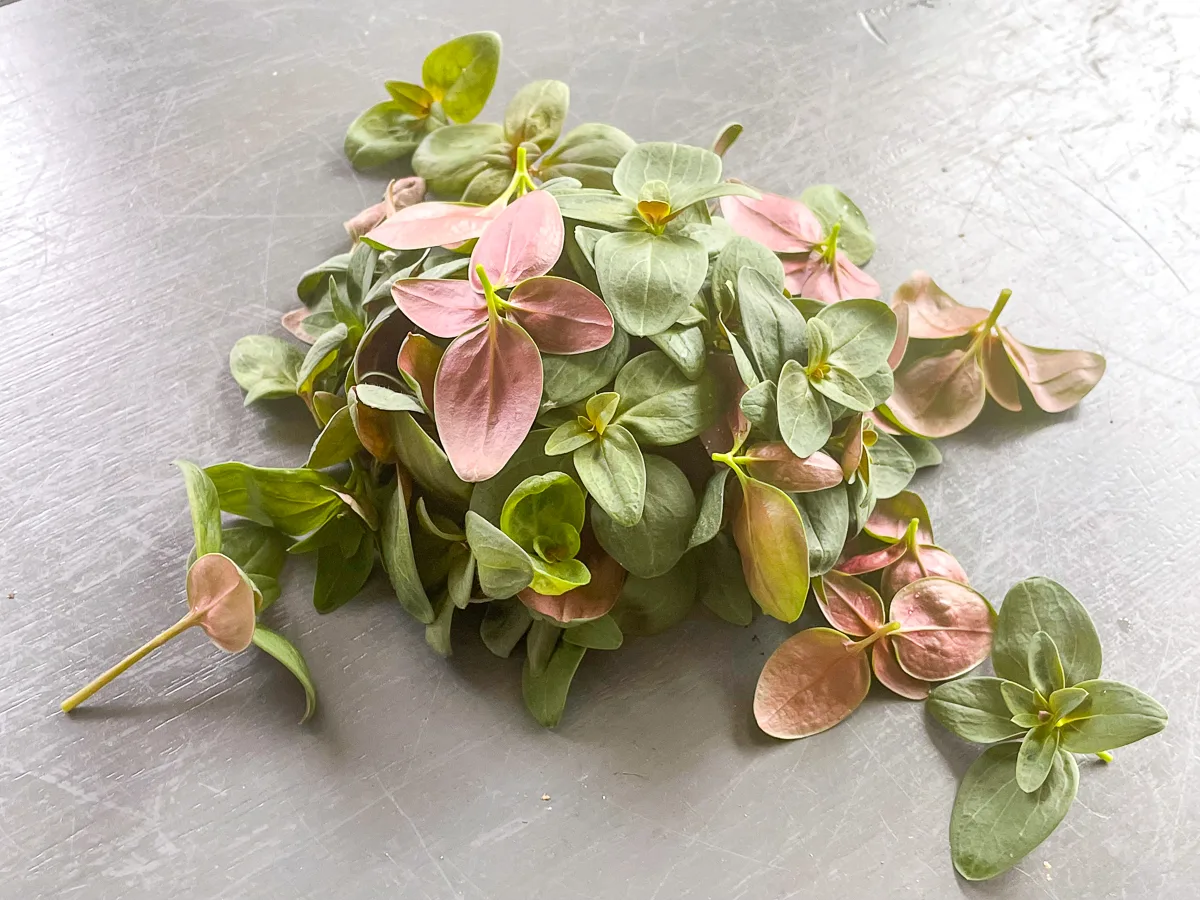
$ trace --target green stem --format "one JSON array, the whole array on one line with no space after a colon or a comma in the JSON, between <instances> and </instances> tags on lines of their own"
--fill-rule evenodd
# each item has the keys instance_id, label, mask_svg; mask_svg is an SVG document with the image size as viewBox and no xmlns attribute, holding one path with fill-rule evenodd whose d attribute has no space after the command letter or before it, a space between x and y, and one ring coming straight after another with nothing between
<instances>
[{"instance_id":1,"label":"green stem","mask_svg":"<svg viewBox=\"0 0 1200 900\"><path fill-rule=\"evenodd\" d=\"M744 485L747 480L747 476L741 469L738 464L738 458L733 457L733 451L726 453L715 453L710 457L716 462L725 463L733 470L739 479L739 482Z\"/></svg>"},{"instance_id":2,"label":"green stem","mask_svg":"<svg viewBox=\"0 0 1200 900\"><path fill-rule=\"evenodd\" d=\"M872 635L854 643L854 648L856 652L860 652L866 649L882 637L892 634L900 630L903 626L898 622L890 622L875 631Z\"/></svg>"},{"instance_id":3,"label":"green stem","mask_svg":"<svg viewBox=\"0 0 1200 900\"><path fill-rule=\"evenodd\" d=\"M1107 763L1113 763L1113 756L1107 752L1102 751L1095 754L1102 762Z\"/></svg>"},{"instance_id":4,"label":"green stem","mask_svg":"<svg viewBox=\"0 0 1200 900\"><path fill-rule=\"evenodd\" d=\"M496 318L505 305L504 301L498 296L482 264L476 264L476 273L483 288L489 311L489 319Z\"/></svg>"},{"instance_id":5,"label":"green stem","mask_svg":"<svg viewBox=\"0 0 1200 900\"><path fill-rule=\"evenodd\" d=\"M840 222L836 222L831 228L828 236L824 244L822 255L827 264L832 265L836 262L837 244L838 237L840 230Z\"/></svg>"},{"instance_id":6,"label":"green stem","mask_svg":"<svg viewBox=\"0 0 1200 900\"><path fill-rule=\"evenodd\" d=\"M1002 290L996 302L985 321L978 326L973 339L964 358L970 358L980 346L987 335L991 333L1012 294L1011 288Z\"/></svg>"},{"instance_id":7,"label":"green stem","mask_svg":"<svg viewBox=\"0 0 1200 900\"><path fill-rule=\"evenodd\" d=\"M69 712L157 648L200 622L201 613L190 612L178 622L123 659L114 666L67 699L62 702L61 707L64 712Z\"/></svg>"},{"instance_id":8,"label":"green stem","mask_svg":"<svg viewBox=\"0 0 1200 900\"><path fill-rule=\"evenodd\" d=\"M526 193L536 189L536 185L532 179L528 170L527 159L527 148L518 145L514 173L509 184L501 196L491 204L505 206L515 193L518 199Z\"/></svg>"}]
</instances>

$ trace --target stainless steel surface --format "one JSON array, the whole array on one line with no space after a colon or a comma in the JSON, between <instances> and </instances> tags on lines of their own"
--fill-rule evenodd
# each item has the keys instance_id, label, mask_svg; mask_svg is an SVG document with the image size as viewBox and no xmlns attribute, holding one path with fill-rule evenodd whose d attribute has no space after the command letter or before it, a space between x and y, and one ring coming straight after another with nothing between
<instances>
[{"instance_id":1,"label":"stainless steel surface","mask_svg":"<svg viewBox=\"0 0 1200 900\"><path fill-rule=\"evenodd\" d=\"M0 9L0 662L0 897L27 898L605 898L1186 897L1200 892L1200 792L1195 565L1198 525L1200 124L1196 10L1190 0L903 1L868 11L852 2L415 2L23 2ZM1084 770L1079 801L1058 833L1004 879L978 887L954 879L945 835L957 777L975 753L926 722L919 706L874 695L844 726L797 744L774 743L755 731L750 702L759 667L787 629L766 621L741 631L700 615L670 634L585 660L560 730L542 732L521 709L518 661L495 661L464 626L450 662L435 657L378 582L365 598L324 619L310 609L308 565L292 564L276 621L306 651L322 693L319 719L299 729L300 692L287 673L255 650L229 658L192 635L143 663L70 719L56 712L59 699L178 615L190 535L175 457L299 465L312 435L302 415L274 406L244 410L225 361L239 335L277 329L299 272L343 247L340 222L378 194L383 178L353 174L339 152L347 120L380 96L384 77L412 77L425 50L454 34L485 27L503 32L506 52L490 115L528 78L561 77L572 85L572 120L609 120L638 137L706 142L725 120L740 118L747 132L727 161L734 175L785 193L821 180L841 184L867 211L882 247L870 270L890 289L915 266L929 269L959 299L987 306L1002 286L1014 288L1006 319L1026 341L1103 350L1109 374L1077 412L1058 417L996 415L945 445L946 466L922 481L941 539L992 599L1030 573L1057 577L1087 603L1106 642L1106 672L1150 690L1173 714L1167 732Z\"/></svg>"}]
</instances>

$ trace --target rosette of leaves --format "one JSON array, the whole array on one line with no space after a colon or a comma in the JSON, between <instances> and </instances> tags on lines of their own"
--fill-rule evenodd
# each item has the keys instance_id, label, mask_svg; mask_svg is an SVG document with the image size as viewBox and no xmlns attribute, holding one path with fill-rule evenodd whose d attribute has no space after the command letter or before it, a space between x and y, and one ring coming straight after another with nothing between
<instances>
[{"instance_id":1,"label":"rosette of leaves","mask_svg":"<svg viewBox=\"0 0 1200 900\"><path fill-rule=\"evenodd\" d=\"M481 112L493 88L501 56L501 39L495 32L476 32L455 38L431 51L422 64L421 84L399 81L384 82L390 98L367 109L349 126L344 143L345 154L356 169L370 168L399 160L413 152L424 137L452 123L469 123Z\"/></svg>"},{"instance_id":2,"label":"rosette of leaves","mask_svg":"<svg viewBox=\"0 0 1200 900\"><path fill-rule=\"evenodd\" d=\"M253 644L282 663L302 683L307 705L300 723L308 720L316 710L316 693L310 672L299 650L286 637L258 623L258 618L279 596L278 578L291 540L276 530L247 522L222 529L218 488L204 471L186 460L176 461L185 479L195 542L188 563L186 586L188 611L182 618L60 704L63 711L68 713L147 655L192 628L197 626L224 652L239 653Z\"/></svg>"},{"instance_id":3,"label":"rosette of leaves","mask_svg":"<svg viewBox=\"0 0 1200 900\"><path fill-rule=\"evenodd\" d=\"M987 395L1007 411L1021 411L1023 404L1019 384L1023 383L1036 405L1046 412L1058 413L1076 406L1102 378L1106 364L1103 357L1090 351L1049 349L1023 344L997 322L1012 293L1004 289L992 309L962 306L939 288L926 273L917 272L895 292L891 306L904 312L910 338L939 342L932 351L908 360L896 371L894 392L886 407L887 415L906 430L927 437L944 437L966 428L980 415Z\"/></svg>"},{"instance_id":4,"label":"rosette of leaves","mask_svg":"<svg viewBox=\"0 0 1200 900\"><path fill-rule=\"evenodd\" d=\"M1073 754L1096 754L1110 762L1109 752L1160 732L1167 724L1167 711L1148 695L1124 683L1101 678L1102 651L1098 635L1085 609L1065 588L1047 578L1030 578L1010 589L999 612L992 657L996 677L969 678L938 686L931 692L926 708L944 727L965 740L992 745L966 772L957 792L950 827L951 852L955 868L968 880L990 879L1012 867L1046 839L1065 817L1077 793L1079 769Z\"/></svg>"},{"instance_id":5,"label":"rosette of leaves","mask_svg":"<svg viewBox=\"0 0 1200 900\"><path fill-rule=\"evenodd\" d=\"M567 177L587 187L603 188L611 186L613 169L634 142L623 132L609 124L587 123L561 135L569 104L569 88L557 80L541 80L522 87L508 104L502 125L490 123L456 124L430 132L415 150L412 161L414 172L425 179L435 194L458 198L467 203L488 204L502 194L518 167L518 152L526 153L531 175L541 181Z\"/></svg>"}]
</instances>

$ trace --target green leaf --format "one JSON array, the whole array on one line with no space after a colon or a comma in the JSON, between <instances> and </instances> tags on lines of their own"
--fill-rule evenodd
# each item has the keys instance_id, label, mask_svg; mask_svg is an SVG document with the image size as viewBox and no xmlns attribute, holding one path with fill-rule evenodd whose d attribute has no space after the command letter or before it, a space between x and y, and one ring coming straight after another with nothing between
<instances>
[{"instance_id":1,"label":"green leaf","mask_svg":"<svg viewBox=\"0 0 1200 900\"><path fill-rule=\"evenodd\" d=\"M423 413L424 408L416 397L373 384L364 383L357 385L351 389L355 399L364 405L380 411Z\"/></svg>"},{"instance_id":2,"label":"green leaf","mask_svg":"<svg viewBox=\"0 0 1200 900\"><path fill-rule=\"evenodd\" d=\"M563 219L587 223L620 231L645 231L647 227L636 211L636 198L628 199L605 189L586 188L578 190L562 192L556 195ZM592 264L595 268L594 253L592 253Z\"/></svg>"},{"instance_id":3,"label":"green leaf","mask_svg":"<svg viewBox=\"0 0 1200 900\"><path fill-rule=\"evenodd\" d=\"M875 498L873 488L867 480L862 478L856 478L854 482L846 484L845 487L850 519L850 533L856 534L863 530L875 506Z\"/></svg>"},{"instance_id":4,"label":"green leaf","mask_svg":"<svg viewBox=\"0 0 1200 900\"><path fill-rule=\"evenodd\" d=\"M644 336L658 333L671 326L684 312L703 284L708 262L703 246L692 239L676 234L656 235L644 232L620 232L607 235L594 247L596 271L602 295L619 325L632 335Z\"/></svg>"},{"instance_id":5,"label":"green leaf","mask_svg":"<svg viewBox=\"0 0 1200 900\"><path fill-rule=\"evenodd\" d=\"M642 517L647 485L646 464L641 450L632 434L622 425L614 423L608 426L602 436L575 451L574 462L581 482L595 501L618 526L628 527L636 525Z\"/></svg>"},{"instance_id":6,"label":"green leaf","mask_svg":"<svg viewBox=\"0 0 1200 900\"><path fill-rule=\"evenodd\" d=\"M500 166L490 165L480 171L473 176L461 195L462 202L482 205L487 205L501 196L512 180L514 169L506 163Z\"/></svg>"},{"instance_id":7,"label":"green leaf","mask_svg":"<svg viewBox=\"0 0 1200 900\"><path fill-rule=\"evenodd\" d=\"M634 141L622 131L610 125L595 123L585 123L569 131L549 154L538 160L537 168L542 178L571 177L578 179L585 188L611 189L613 169L634 145Z\"/></svg>"},{"instance_id":8,"label":"green leaf","mask_svg":"<svg viewBox=\"0 0 1200 900\"><path fill-rule=\"evenodd\" d=\"M624 197L637 200L643 184L649 181L662 181L667 185L672 197L681 196L694 189L717 184L721 179L722 165L720 157L708 150L669 142L651 142L637 145L625 154L613 173L614 188Z\"/></svg>"},{"instance_id":9,"label":"green leaf","mask_svg":"<svg viewBox=\"0 0 1200 900\"><path fill-rule=\"evenodd\" d=\"M699 600L711 611L722 619L732 624L745 627L753 621L755 602L745 582L741 558L731 536L719 532L698 556L699 565Z\"/></svg>"},{"instance_id":10,"label":"green leaf","mask_svg":"<svg viewBox=\"0 0 1200 900\"><path fill-rule=\"evenodd\" d=\"M699 379L704 375L707 356L707 350L704 333L700 327L693 325L682 325L677 323L657 334L649 336L650 341L663 352L688 379L695 380Z\"/></svg>"},{"instance_id":11,"label":"green leaf","mask_svg":"<svg viewBox=\"0 0 1200 900\"><path fill-rule=\"evenodd\" d=\"M609 385L628 358L630 344L628 335L617 326L612 339L606 347L576 355L542 355L544 408L560 408L582 400Z\"/></svg>"},{"instance_id":12,"label":"green leaf","mask_svg":"<svg viewBox=\"0 0 1200 900\"><path fill-rule=\"evenodd\" d=\"M1030 793L1037 791L1047 779L1057 756L1059 740L1059 732L1052 722L1029 729L1022 741L1018 753L1016 765L1016 781L1023 792Z\"/></svg>"},{"instance_id":13,"label":"green leaf","mask_svg":"<svg viewBox=\"0 0 1200 900\"><path fill-rule=\"evenodd\" d=\"M362 448L348 407L341 407L331 417L313 444L305 467L313 469L324 469L345 461L356 455Z\"/></svg>"},{"instance_id":14,"label":"green leaf","mask_svg":"<svg viewBox=\"0 0 1200 900\"><path fill-rule=\"evenodd\" d=\"M743 562L743 573L750 592L765 613L784 622L794 622L803 611L810 585L809 558L806 529L795 502L785 493L772 485L742 475L739 479L744 498L733 524L733 534Z\"/></svg>"},{"instance_id":15,"label":"green leaf","mask_svg":"<svg viewBox=\"0 0 1200 900\"><path fill-rule=\"evenodd\" d=\"M434 611L420 579L414 555L407 510L404 504L403 491L397 486L391 494L385 507L380 535L383 564L398 600L407 612L424 624L430 624L434 619Z\"/></svg>"},{"instance_id":16,"label":"green leaf","mask_svg":"<svg viewBox=\"0 0 1200 900\"><path fill-rule=\"evenodd\" d=\"M743 184L732 182L726 182L713 185L682 189L672 192L670 201L673 214L677 213L695 204L725 196L743 196L759 199L760 195L757 191Z\"/></svg>"},{"instance_id":17,"label":"green leaf","mask_svg":"<svg viewBox=\"0 0 1200 900\"><path fill-rule=\"evenodd\" d=\"M300 369L305 357L294 345L281 339L262 335L249 335L238 340L231 350L229 363L231 373L238 384L247 392L243 403L247 405L261 399L279 399L296 395Z\"/></svg>"},{"instance_id":18,"label":"green leaf","mask_svg":"<svg viewBox=\"0 0 1200 900\"><path fill-rule=\"evenodd\" d=\"M1049 712L1056 721L1061 721L1088 699L1088 694L1086 690L1076 687L1063 688L1053 692L1049 698Z\"/></svg>"},{"instance_id":19,"label":"green leaf","mask_svg":"<svg viewBox=\"0 0 1200 900\"><path fill-rule=\"evenodd\" d=\"M831 185L815 185L806 189L801 196L801 202L811 210L821 222L827 234L835 223L840 225L837 241L838 248L844 252L855 265L862 266L870 260L876 250L876 241L861 210L844 194Z\"/></svg>"},{"instance_id":20,"label":"green leaf","mask_svg":"<svg viewBox=\"0 0 1200 900\"><path fill-rule=\"evenodd\" d=\"M1036 718L1039 706L1036 694L1030 689L1011 681L1002 681L1000 688L1002 697L1007 707L1013 716L1024 715L1032 715Z\"/></svg>"},{"instance_id":21,"label":"green leaf","mask_svg":"<svg viewBox=\"0 0 1200 900\"><path fill-rule=\"evenodd\" d=\"M896 439L901 444L912 459L917 469L940 465L943 460L942 454L933 441L913 435L899 435Z\"/></svg>"},{"instance_id":22,"label":"green leaf","mask_svg":"<svg viewBox=\"0 0 1200 900\"><path fill-rule=\"evenodd\" d=\"M528 554L514 541L481 515L469 511L466 515L466 533L468 542L476 560L477 573L483 593L495 599L504 599L513 596L530 585L534 576L534 569Z\"/></svg>"},{"instance_id":23,"label":"green leaf","mask_svg":"<svg viewBox=\"0 0 1200 900\"><path fill-rule=\"evenodd\" d=\"M461 196L474 177L489 167L490 161L507 159L509 150L500 125L486 124L452 125L430 132L413 153L412 166L415 173L426 180L429 189L438 194L456 197Z\"/></svg>"},{"instance_id":24,"label":"green leaf","mask_svg":"<svg viewBox=\"0 0 1200 900\"><path fill-rule=\"evenodd\" d=\"M395 80L391 80L384 83L385 88L394 101L400 105L407 114L417 117L424 117L429 114L430 108L435 101L431 94L421 85Z\"/></svg>"},{"instance_id":25,"label":"green leaf","mask_svg":"<svg viewBox=\"0 0 1200 900\"><path fill-rule=\"evenodd\" d=\"M333 256L318 266L305 272L301 277L296 289L298 299L310 308L318 307L327 296L326 291L331 275L336 280L344 280L346 275L351 254L347 252Z\"/></svg>"},{"instance_id":26,"label":"green leaf","mask_svg":"<svg viewBox=\"0 0 1200 900\"><path fill-rule=\"evenodd\" d=\"M711 276L711 291L718 310L722 316L728 317L738 309L738 280L741 269L747 267L760 273L776 291L782 292L785 284L785 275L782 263L776 255L763 245L747 237L735 236L721 250L713 264Z\"/></svg>"},{"instance_id":27,"label":"green leaf","mask_svg":"<svg viewBox=\"0 0 1200 900\"><path fill-rule=\"evenodd\" d=\"M730 351L733 358L738 375L747 388L752 390L760 384L762 380L759 376L747 352L741 345L735 332L729 329L722 318L720 322L721 328L730 346Z\"/></svg>"},{"instance_id":28,"label":"green leaf","mask_svg":"<svg viewBox=\"0 0 1200 900\"><path fill-rule=\"evenodd\" d=\"M894 375L889 367L885 366L870 375L863 376L860 380L870 396L874 407L883 406L891 396L894 389Z\"/></svg>"},{"instance_id":29,"label":"green leaf","mask_svg":"<svg viewBox=\"0 0 1200 900\"><path fill-rule=\"evenodd\" d=\"M548 728L556 727L561 719L571 682L586 651L584 647L564 642L556 648L544 670L539 674L535 674L528 658L523 671L522 686L523 697L527 708L538 723Z\"/></svg>"},{"instance_id":30,"label":"green leaf","mask_svg":"<svg viewBox=\"0 0 1200 900\"><path fill-rule=\"evenodd\" d=\"M501 56L501 40L498 34L489 31L465 34L443 44L429 53L422 65L422 79L426 88L435 100L440 102L447 116L455 122L469 122L481 112L493 88Z\"/></svg>"},{"instance_id":31,"label":"green leaf","mask_svg":"<svg viewBox=\"0 0 1200 900\"><path fill-rule=\"evenodd\" d=\"M706 544L717 536L723 522L726 483L732 471L728 466L722 465L708 480L701 500L695 524L689 538L688 549Z\"/></svg>"},{"instance_id":32,"label":"green leaf","mask_svg":"<svg viewBox=\"0 0 1200 900\"><path fill-rule=\"evenodd\" d=\"M846 370L834 366L821 378L812 378L811 386L830 400L852 410L862 412L870 411L874 405L874 398L864 384Z\"/></svg>"},{"instance_id":33,"label":"green leaf","mask_svg":"<svg viewBox=\"0 0 1200 900\"><path fill-rule=\"evenodd\" d=\"M451 547L448 553L451 559L448 569L446 589L448 598L455 607L463 609L471 602L476 568L475 557L466 546L460 543Z\"/></svg>"},{"instance_id":34,"label":"green leaf","mask_svg":"<svg viewBox=\"0 0 1200 900\"><path fill-rule=\"evenodd\" d=\"M598 504L592 507L591 520L596 536L604 550L632 574L644 578L652 578L666 573L676 564L686 551L696 516L695 498L685 475L675 464L659 456L649 455L645 457L646 477L646 493L642 518L633 526L620 526Z\"/></svg>"},{"instance_id":35,"label":"green leaf","mask_svg":"<svg viewBox=\"0 0 1200 900\"><path fill-rule=\"evenodd\" d=\"M374 568L375 558L375 541L364 529L359 519L344 516L341 520L347 530L353 529L358 534L353 549L348 553L341 543L330 543L317 549L316 573L313 592L313 605L318 613L324 614L334 611L358 595Z\"/></svg>"},{"instance_id":36,"label":"green leaf","mask_svg":"<svg viewBox=\"0 0 1200 900\"><path fill-rule=\"evenodd\" d=\"M260 578L277 579L284 566L292 540L274 528L251 522L240 522L225 529L222 535L222 553L235 562L257 585Z\"/></svg>"},{"instance_id":37,"label":"green leaf","mask_svg":"<svg viewBox=\"0 0 1200 900\"><path fill-rule=\"evenodd\" d=\"M184 476L194 536L194 551L197 556L222 552L222 534L220 512L220 498L216 487L204 470L189 461L180 459L174 462Z\"/></svg>"},{"instance_id":38,"label":"green leaf","mask_svg":"<svg viewBox=\"0 0 1200 900\"><path fill-rule=\"evenodd\" d=\"M559 471L574 475L575 469L570 456L553 457L546 455L544 448L550 432L542 428L531 432L501 471L491 479L476 484L470 498L470 509L497 525L504 503L515 488L529 476Z\"/></svg>"},{"instance_id":39,"label":"green leaf","mask_svg":"<svg viewBox=\"0 0 1200 900\"><path fill-rule=\"evenodd\" d=\"M895 315L886 303L871 299L851 299L828 305L817 314L817 320L828 326L831 334L828 362L856 376L867 376L884 366L895 342L897 327Z\"/></svg>"},{"instance_id":40,"label":"green leaf","mask_svg":"<svg viewBox=\"0 0 1200 900\"><path fill-rule=\"evenodd\" d=\"M1041 576L1019 582L1007 593L998 617L992 656L993 667L999 677L1030 687L1034 687L1027 665L1027 646L1037 632L1044 631L1052 638L1061 659L1067 686L1073 686L1081 682L1098 678L1101 670L1102 654L1098 635L1084 607L1061 585Z\"/></svg>"},{"instance_id":41,"label":"green leaf","mask_svg":"<svg viewBox=\"0 0 1200 900\"><path fill-rule=\"evenodd\" d=\"M783 366L777 393L778 421L780 436L796 456L807 457L823 446L832 433L832 418L824 397L813 390L803 366L794 360L788 360Z\"/></svg>"},{"instance_id":42,"label":"green leaf","mask_svg":"<svg viewBox=\"0 0 1200 900\"><path fill-rule=\"evenodd\" d=\"M1063 667L1058 651L1051 636L1045 632L1041 631L1035 633L1027 648L1027 669L1030 679L1030 686L1044 698L1048 698L1054 692L1065 687L1065 679Z\"/></svg>"},{"instance_id":43,"label":"green leaf","mask_svg":"<svg viewBox=\"0 0 1200 900\"><path fill-rule=\"evenodd\" d=\"M620 628L610 614L564 630L563 642L590 649L605 650L618 650L623 642L623 636Z\"/></svg>"},{"instance_id":44,"label":"green leaf","mask_svg":"<svg viewBox=\"0 0 1200 900\"><path fill-rule=\"evenodd\" d=\"M305 693L305 711L299 724L307 722L315 713L317 706L317 692L309 669L299 649L290 641L282 635L261 625L256 625L251 639L255 645L286 667L300 683Z\"/></svg>"},{"instance_id":45,"label":"green leaf","mask_svg":"<svg viewBox=\"0 0 1200 900\"><path fill-rule=\"evenodd\" d=\"M946 728L960 738L978 743L993 743L1021 735L1023 729L1011 722L1011 714L1001 690L1002 679L987 677L961 679L940 684L932 690L926 703L927 711Z\"/></svg>"},{"instance_id":46,"label":"green leaf","mask_svg":"<svg viewBox=\"0 0 1200 900\"><path fill-rule=\"evenodd\" d=\"M1061 728L1063 749L1075 753L1097 753L1121 747L1162 731L1167 726L1168 713L1157 701L1135 688L1116 681L1094 679L1076 683L1076 687L1088 692L1088 699L1067 716L1067 723Z\"/></svg>"},{"instance_id":47,"label":"green leaf","mask_svg":"<svg viewBox=\"0 0 1200 900\"><path fill-rule=\"evenodd\" d=\"M879 499L889 499L894 497L907 487L916 471L916 467L912 459L902 445L892 436L884 432L876 432L875 444L865 449L870 459L870 476L875 495Z\"/></svg>"},{"instance_id":48,"label":"green leaf","mask_svg":"<svg viewBox=\"0 0 1200 900\"><path fill-rule=\"evenodd\" d=\"M327 489L340 487L337 482L326 474L307 469L261 468L235 462L228 462L208 467L204 470L218 491L222 511L246 518L263 525L270 525L289 535L302 535L319 528L343 507L342 501Z\"/></svg>"},{"instance_id":49,"label":"green leaf","mask_svg":"<svg viewBox=\"0 0 1200 900\"><path fill-rule=\"evenodd\" d=\"M625 581L620 597L610 613L624 635L649 636L661 633L685 620L695 603L697 590L697 572L696 559L686 557L664 574L646 578L631 574Z\"/></svg>"},{"instance_id":50,"label":"green leaf","mask_svg":"<svg viewBox=\"0 0 1200 900\"><path fill-rule=\"evenodd\" d=\"M821 491L798 493L792 495L804 522L808 546L810 574L814 576L824 574L833 568L840 557L849 531L849 506L844 485L838 485Z\"/></svg>"},{"instance_id":51,"label":"green leaf","mask_svg":"<svg viewBox=\"0 0 1200 900\"><path fill-rule=\"evenodd\" d=\"M569 104L569 87L561 81L547 79L529 83L520 89L509 103L505 113L504 130L506 139L514 146L527 142L535 144L544 152L550 148L559 137Z\"/></svg>"},{"instance_id":52,"label":"green leaf","mask_svg":"<svg viewBox=\"0 0 1200 900\"><path fill-rule=\"evenodd\" d=\"M563 628L543 618L535 617L526 639L526 648L527 666L534 675L540 675L546 668L562 634Z\"/></svg>"},{"instance_id":53,"label":"green leaf","mask_svg":"<svg viewBox=\"0 0 1200 900\"><path fill-rule=\"evenodd\" d=\"M569 559L577 553L579 548L579 535L582 530L586 513L584 492L568 474L560 472L529 476L515 488L506 500L501 512L500 529L527 552L538 555L550 562Z\"/></svg>"},{"instance_id":54,"label":"green leaf","mask_svg":"<svg viewBox=\"0 0 1200 900\"><path fill-rule=\"evenodd\" d=\"M455 473L444 451L415 420L411 413L389 413L389 422L396 456L417 482L437 496L452 503L465 504L472 496L472 487Z\"/></svg>"},{"instance_id":55,"label":"green leaf","mask_svg":"<svg viewBox=\"0 0 1200 900\"><path fill-rule=\"evenodd\" d=\"M571 452L598 440L597 432L584 427L577 417L566 421L557 427L547 440L545 451L548 456L560 455Z\"/></svg>"},{"instance_id":56,"label":"green leaf","mask_svg":"<svg viewBox=\"0 0 1200 900\"><path fill-rule=\"evenodd\" d=\"M297 374L296 392L303 396L311 395L315 389L316 378L335 364L343 344L348 336L348 329L343 323L337 323L322 334L313 344L304 358Z\"/></svg>"},{"instance_id":57,"label":"green leaf","mask_svg":"<svg viewBox=\"0 0 1200 900\"><path fill-rule=\"evenodd\" d=\"M406 112L404 105L394 100L389 100L374 105L358 116L348 127L343 146L345 155L356 169L367 169L391 163L408 155L417 147L426 131L427 125L425 121Z\"/></svg>"},{"instance_id":58,"label":"green leaf","mask_svg":"<svg viewBox=\"0 0 1200 900\"><path fill-rule=\"evenodd\" d=\"M451 639L451 627L453 614L456 608L455 604L450 600L449 596L443 596L438 603L435 615L434 621L426 626L425 637L427 645L442 657L448 657L452 655Z\"/></svg>"},{"instance_id":59,"label":"green leaf","mask_svg":"<svg viewBox=\"0 0 1200 900\"><path fill-rule=\"evenodd\" d=\"M486 647L495 655L502 658L507 658L529 629L533 619L526 607L518 600L495 600L487 604L487 608L480 628L480 636Z\"/></svg>"},{"instance_id":60,"label":"green leaf","mask_svg":"<svg viewBox=\"0 0 1200 900\"><path fill-rule=\"evenodd\" d=\"M955 868L966 879L976 881L992 878L1014 866L1052 833L1065 816L1075 797L1078 785L1078 768L1071 754L1061 751L1055 755L1048 777L1036 792L1023 792L1015 780L1019 744L1005 743L986 750L968 770L957 792L950 827L951 852Z\"/></svg>"},{"instance_id":61,"label":"green leaf","mask_svg":"<svg viewBox=\"0 0 1200 900\"><path fill-rule=\"evenodd\" d=\"M743 414L754 428L756 437L771 440L777 437L779 428L778 393L776 384L771 381L762 381L750 388L742 395L739 406Z\"/></svg>"},{"instance_id":62,"label":"green leaf","mask_svg":"<svg viewBox=\"0 0 1200 900\"><path fill-rule=\"evenodd\" d=\"M738 298L744 336L762 377L770 381L777 381L786 360L800 360L806 348L806 325L804 317L783 295L767 276L753 268L743 267L738 274Z\"/></svg>"},{"instance_id":63,"label":"green leaf","mask_svg":"<svg viewBox=\"0 0 1200 900\"><path fill-rule=\"evenodd\" d=\"M709 372L693 383L660 351L650 351L636 357L624 366L616 378L614 389L620 396L619 412L614 422L627 428L641 445L665 446L683 443L697 436L714 423L719 411L719 389L715 379Z\"/></svg>"}]
</instances>

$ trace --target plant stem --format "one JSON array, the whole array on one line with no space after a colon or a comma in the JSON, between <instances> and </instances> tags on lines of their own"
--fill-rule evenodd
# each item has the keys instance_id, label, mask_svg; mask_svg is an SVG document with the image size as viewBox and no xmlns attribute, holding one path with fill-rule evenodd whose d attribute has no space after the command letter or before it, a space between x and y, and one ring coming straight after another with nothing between
<instances>
[{"instance_id":1,"label":"plant stem","mask_svg":"<svg viewBox=\"0 0 1200 900\"><path fill-rule=\"evenodd\" d=\"M714 461L726 464L732 469L738 477L740 482L744 484L747 477L743 472L739 466L737 460L733 455L733 451L726 453L715 453L710 456Z\"/></svg>"},{"instance_id":2,"label":"plant stem","mask_svg":"<svg viewBox=\"0 0 1200 900\"><path fill-rule=\"evenodd\" d=\"M1105 763L1109 763L1113 762L1113 756L1107 752L1102 751L1095 754L1101 761Z\"/></svg>"},{"instance_id":3,"label":"plant stem","mask_svg":"<svg viewBox=\"0 0 1200 900\"><path fill-rule=\"evenodd\" d=\"M878 629L871 635L861 640L854 643L854 650L860 652L865 650L882 637L896 632L900 630L902 626L899 622L890 622Z\"/></svg>"},{"instance_id":4,"label":"plant stem","mask_svg":"<svg viewBox=\"0 0 1200 900\"><path fill-rule=\"evenodd\" d=\"M154 650L193 626L199 624L202 616L198 613L189 612L178 622L155 637L67 699L62 702L61 707L64 712L69 712Z\"/></svg>"},{"instance_id":5,"label":"plant stem","mask_svg":"<svg viewBox=\"0 0 1200 900\"><path fill-rule=\"evenodd\" d=\"M841 224L839 220L832 226L826 240L822 255L827 264L832 265L836 262L837 242Z\"/></svg>"}]
</instances>

